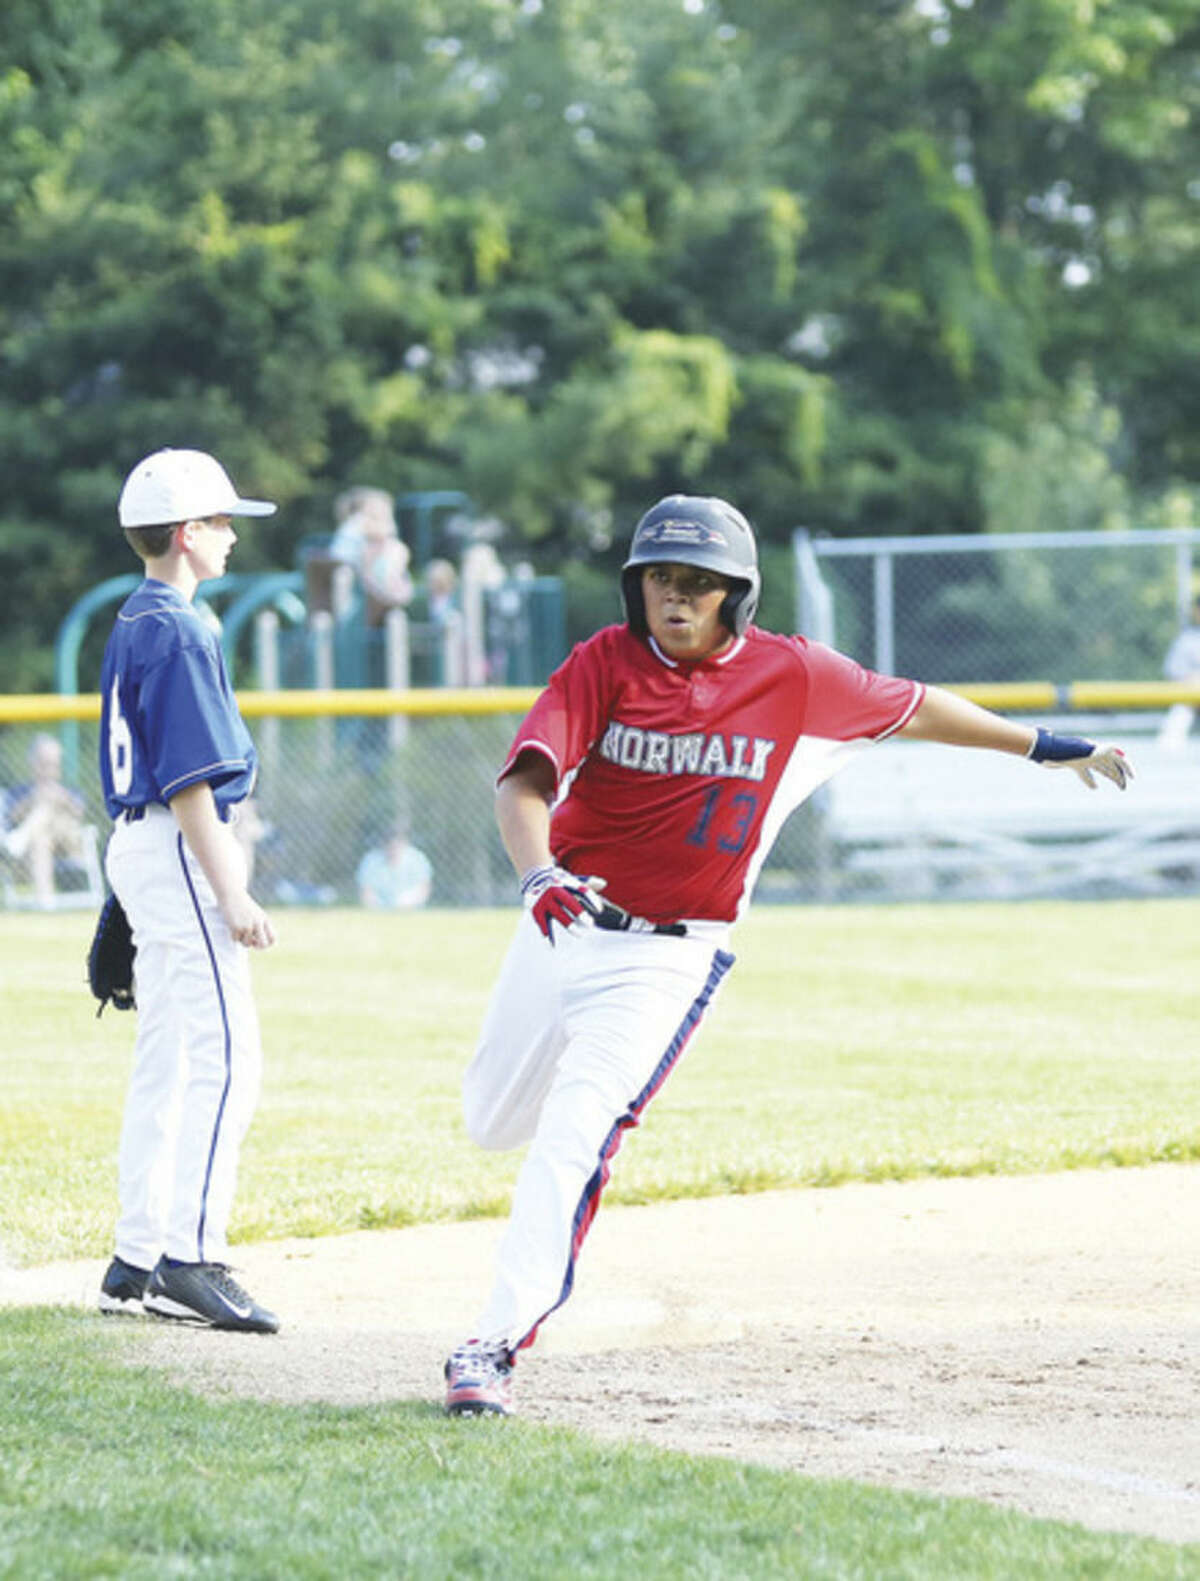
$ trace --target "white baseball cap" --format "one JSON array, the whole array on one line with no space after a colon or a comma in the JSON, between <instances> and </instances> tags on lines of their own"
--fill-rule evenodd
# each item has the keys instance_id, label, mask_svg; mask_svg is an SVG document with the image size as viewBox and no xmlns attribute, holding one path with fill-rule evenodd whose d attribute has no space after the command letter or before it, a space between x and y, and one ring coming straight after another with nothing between
<instances>
[{"instance_id":1,"label":"white baseball cap","mask_svg":"<svg viewBox=\"0 0 1200 1581\"><path fill-rule=\"evenodd\" d=\"M201 451L165 448L143 459L128 475L118 501L118 515L121 528L166 525L219 515L270 516L278 508L271 502L239 498L226 471L214 457Z\"/></svg>"}]
</instances>

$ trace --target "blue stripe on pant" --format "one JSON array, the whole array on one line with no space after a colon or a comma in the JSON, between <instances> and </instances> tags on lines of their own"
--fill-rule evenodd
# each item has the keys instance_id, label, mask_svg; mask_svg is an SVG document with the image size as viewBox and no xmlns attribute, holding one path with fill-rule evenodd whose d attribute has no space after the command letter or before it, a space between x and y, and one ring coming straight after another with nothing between
<instances>
[{"instance_id":1,"label":"blue stripe on pant","mask_svg":"<svg viewBox=\"0 0 1200 1581\"><path fill-rule=\"evenodd\" d=\"M212 970L214 987L222 1025L225 1075L219 1103L214 1118L210 1143L207 1156L197 1224L197 1261L207 1261L205 1253L205 1233L214 1162L228 1102L232 1073L232 1042L228 1011L219 968L211 938L204 920L203 911L188 868L183 834L177 836L177 851L185 882L194 908L197 925L203 938Z\"/></svg>"},{"instance_id":2,"label":"blue stripe on pant","mask_svg":"<svg viewBox=\"0 0 1200 1581\"><path fill-rule=\"evenodd\" d=\"M595 1171L587 1181L573 1219L570 1252L560 1293L554 1302L511 1349L514 1353L531 1346L543 1321L566 1302L573 1287L576 1264L580 1250L598 1210L602 1193L611 1175L612 1163L627 1131L638 1125L642 1114L681 1057L701 1022L721 981L734 962L734 955L718 949L714 954L708 977L703 988L688 1010L648 1081L623 1114L618 1117L601 1146Z\"/></svg>"}]
</instances>

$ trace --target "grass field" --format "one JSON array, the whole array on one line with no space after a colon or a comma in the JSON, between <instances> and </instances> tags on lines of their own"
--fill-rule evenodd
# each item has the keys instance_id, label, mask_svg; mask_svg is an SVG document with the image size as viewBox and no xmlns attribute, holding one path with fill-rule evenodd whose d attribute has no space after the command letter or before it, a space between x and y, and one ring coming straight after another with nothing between
<instances>
[{"instance_id":1,"label":"grass field","mask_svg":"<svg viewBox=\"0 0 1200 1581\"><path fill-rule=\"evenodd\" d=\"M405 1402L383 1407L284 1406L197 1398L144 1371L118 1364L133 1327L63 1312L7 1312L0 1322L0 1575L13 1581L238 1577L238 1581L342 1581L346 1578L520 1581L631 1581L787 1581L1015 1580L1019 1581L1163 1581L1200 1576L1200 1550L1043 1522L968 1501L915 1496L637 1447L601 1447L571 1433L512 1420L445 1420L433 1406Z\"/></svg>"},{"instance_id":2,"label":"grass field","mask_svg":"<svg viewBox=\"0 0 1200 1581\"><path fill-rule=\"evenodd\" d=\"M130 1330L78 1312L3 1311L0 1327L0 1577L622 1577L1017 1577L1200 1577L1200 1549L1090 1533L961 1501L919 1497L642 1449L617 1450L523 1422L446 1422L431 1403L345 1409L197 1399L123 1363ZM812 1183L1200 1158L1195 901L896 908L763 909L738 932L739 961L712 1020L620 1156L610 1195L624 1201ZM488 911L401 916L282 912L280 946L254 963L268 1057L264 1094L245 1152L236 1235L248 1240L502 1212L519 1158L479 1154L464 1138L457 1087L513 917ZM110 1011L97 1021L82 978L90 917L0 914L1 999L10 1050L0 1069L0 1240L14 1262L108 1253L115 1205L115 1152L133 1019Z\"/></svg>"},{"instance_id":3,"label":"grass field","mask_svg":"<svg viewBox=\"0 0 1200 1581\"><path fill-rule=\"evenodd\" d=\"M796 1185L1200 1158L1200 1077L1195 1060L1200 988L1195 962L1197 902L761 909L738 930L738 963L704 1031L620 1155L607 1201L635 1201ZM492 1214L504 1211L519 1157L483 1154L464 1137L458 1086L513 919L511 912L444 912L390 916L344 911L280 913L281 944L254 961L268 1059L263 1095L245 1150L234 1235L242 1241ZM111 1233L116 1145L134 1018L109 1010L97 1021L82 976L90 917L0 914L1 1000L11 1053L0 1068L0 1242L17 1263L107 1252Z\"/></svg>"}]
</instances>

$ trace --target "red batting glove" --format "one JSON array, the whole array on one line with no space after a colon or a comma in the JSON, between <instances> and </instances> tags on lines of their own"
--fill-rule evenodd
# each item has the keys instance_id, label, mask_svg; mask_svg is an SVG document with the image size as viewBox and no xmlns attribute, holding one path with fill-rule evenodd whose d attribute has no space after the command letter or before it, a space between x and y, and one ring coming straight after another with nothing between
<instances>
[{"instance_id":1,"label":"red batting glove","mask_svg":"<svg viewBox=\"0 0 1200 1581\"><path fill-rule=\"evenodd\" d=\"M552 929L555 924L567 932L592 926L600 905L587 881L556 865L531 868L521 879L521 892L526 909L530 911L537 926L552 947L555 942Z\"/></svg>"}]
</instances>

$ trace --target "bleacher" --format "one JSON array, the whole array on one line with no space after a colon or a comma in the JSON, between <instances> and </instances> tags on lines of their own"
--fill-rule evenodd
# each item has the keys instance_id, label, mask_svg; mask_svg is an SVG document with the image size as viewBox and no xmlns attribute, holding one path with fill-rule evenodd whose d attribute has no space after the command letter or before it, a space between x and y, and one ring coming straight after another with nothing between
<instances>
[{"instance_id":1,"label":"bleacher","mask_svg":"<svg viewBox=\"0 0 1200 1581\"><path fill-rule=\"evenodd\" d=\"M1090 791L1070 769L1051 770L999 754L918 742L888 741L857 756L818 794L821 823L835 895L868 898L1004 898L1117 894L1158 895L1194 885L1200 876L1200 736L1193 735L1181 749L1164 746L1154 735L1128 733L1121 722L1075 719L1052 722L1058 728L1126 745L1137 778L1124 793L1103 779Z\"/></svg>"}]
</instances>

